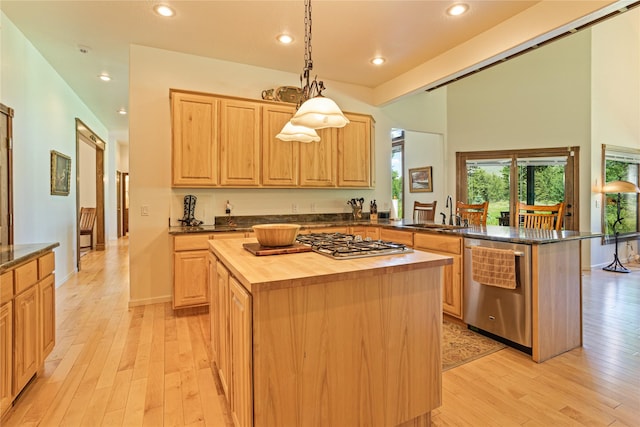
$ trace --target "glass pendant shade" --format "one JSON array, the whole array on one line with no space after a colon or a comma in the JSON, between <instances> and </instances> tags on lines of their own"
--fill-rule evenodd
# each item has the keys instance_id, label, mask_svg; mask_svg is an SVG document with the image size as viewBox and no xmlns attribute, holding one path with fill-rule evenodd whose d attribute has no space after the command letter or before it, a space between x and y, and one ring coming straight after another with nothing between
<instances>
[{"instance_id":1,"label":"glass pendant shade","mask_svg":"<svg viewBox=\"0 0 640 427\"><path fill-rule=\"evenodd\" d=\"M602 189L602 193L640 193L640 189L634 184L630 182L626 181L613 181L605 184Z\"/></svg>"},{"instance_id":2,"label":"glass pendant shade","mask_svg":"<svg viewBox=\"0 0 640 427\"><path fill-rule=\"evenodd\" d=\"M344 126L350 122L344 115L336 103L332 100L323 96L317 96L306 101L302 104L294 116L291 120L292 125L303 126L313 129L319 129L331 127L340 128Z\"/></svg>"},{"instance_id":3,"label":"glass pendant shade","mask_svg":"<svg viewBox=\"0 0 640 427\"><path fill-rule=\"evenodd\" d=\"M283 128L276 138L283 141L298 141L306 143L313 142L319 142L320 138L317 134L315 130L307 127L294 125L289 121Z\"/></svg>"}]
</instances>

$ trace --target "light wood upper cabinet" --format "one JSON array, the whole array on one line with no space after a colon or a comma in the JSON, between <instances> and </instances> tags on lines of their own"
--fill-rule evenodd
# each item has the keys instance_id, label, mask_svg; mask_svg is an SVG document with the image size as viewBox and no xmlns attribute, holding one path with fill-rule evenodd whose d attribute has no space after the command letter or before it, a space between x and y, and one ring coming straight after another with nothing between
<instances>
[{"instance_id":1,"label":"light wood upper cabinet","mask_svg":"<svg viewBox=\"0 0 640 427\"><path fill-rule=\"evenodd\" d=\"M221 101L220 142L220 169L221 175L220 184L227 186L247 186L251 187L258 186L260 182L260 156L261 134L261 103L229 99L225 99Z\"/></svg>"},{"instance_id":2,"label":"light wood upper cabinet","mask_svg":"<svg viewBox=\"0 0 640 427\"><path fill-rule=\"evenodd\" d=\"M291 118L295 112L295 108L291 106L264 105L263 110L262 157L262 184L265 186L296 186L298 182L299 158L300 146L305 145L297 141L282 141L276 138L277 135Z\"/></svg>"},{"instance_id":3,"label":"light wood upper cabinet","mask_svg":"<svg viewBox=\"0 0 640 427\"><path fill-rule=\"evenodd\" d=\"M374 122L371 116L350 113L346 114L351 123L341 129L331 128L317 130L322 141L311 143L277 141L275 136L295 113L294 105L200 93L185 92L171 89L172 130L172 187L212 188L216 187L249 188L271 187L292 188L369 188L375 185L374 160Z\"/></svg>"},{"instance_id":4,"label":"light wood upper cabinet","mask_svg":"<svg viewBox=\"0 0 640 427\"><path fill-rule=\"evenodd\" d=\"M299 143L300 147L300 185L303 187L336 187L337 141L337 131L334 127L316 130L321 139L319 142L305 143Z\"/></svg>"},{"instance_id":5,"label":"light wood upper cabinet","mask_svg":"<svg viewBox=\"0 0 640 427\"><path fill-rule=\"evenodd\" d=\"M171 91L172 133L172 183L174 187L210 187L218 184L218 148L219 140L218 129L219 99L207 95L177 92Z\"/></svg>"},{"instance_id":6,"label":"light wood upper cabinet","mask_svg":"<svg viewBox=\"0 0 640 427\"><path fill-rule=\"evenodd\" d=\"M372 146L371 142L372 126L373 122L370 116L351 114L345 114L351 122L343 128L338 129L337 149L338 155L337 164L338 168L337 175L339 187L370 187L372 184Z\"/></svg>"}]
</instances>

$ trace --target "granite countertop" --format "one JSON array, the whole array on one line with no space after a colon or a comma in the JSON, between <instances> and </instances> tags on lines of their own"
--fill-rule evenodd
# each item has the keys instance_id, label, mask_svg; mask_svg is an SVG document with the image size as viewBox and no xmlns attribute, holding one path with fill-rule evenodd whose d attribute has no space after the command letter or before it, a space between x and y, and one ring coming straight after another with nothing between
<instances>
[{"instance_id":1,"label":"granite countertop","mask_svg":"<svg viewBox=\"0 0 640 427\"><path fill-rule=\"evenodd\" d=\"M383 228L422 233L436 233L488 240L530 244L545 244L565 241L589 239L602 237L603 233L530 229L490 225L483 227L473 226L467 227L453 226L435 223L417 224L411 221L403 220L393 221L384 219L373 222L366 220L355 221L338 217L337 219L325 218L319 218L314 221L307 222L294 220L280 221L300 224L302 230L327 227L352 226L378 226ZM238 231L252 231L252 224L264 222L275 222L268 217L257 217L261 220L250 222L240 222L236 225L205 225L194 227L185 227L177 226L169 227L169 234L208 233Z\"/></svg>"},{"instance_id":2,"label":"granite countertop","mask_svg":"<svg viewBox=\"0 0 640 427\"><path fill-rule=\"evenodd\" d=\"M0 246L0 273L1 273L17 265L38 257L46 253L59 246L59 243L24 244L4 246Z\"/></svg>"}]
</instances>

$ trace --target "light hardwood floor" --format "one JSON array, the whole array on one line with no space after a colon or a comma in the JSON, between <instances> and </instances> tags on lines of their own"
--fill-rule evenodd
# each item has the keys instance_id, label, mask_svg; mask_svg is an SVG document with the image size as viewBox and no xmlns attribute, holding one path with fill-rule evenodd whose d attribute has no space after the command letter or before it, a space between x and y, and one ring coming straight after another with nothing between
<instances>
[{"instance_id":1,"label":"light hardwood floor","mask_svg":"<svg viewBox=\"0 0 640 427\"><path fill-rule=\"evenodd\" d=\"M82 258L83 270L57 289L57 342L41 373L27 388L2 422L2 426L50 425L89 426L107 425L138 426L189 425L230 426L230 419L210 367L208 313L204 310L181 313L172 311L170 303L128 308L128 242L125 237L102 252L93 251ZM528 356L509 348L447 371L443 376L443 406L433 412L433 426L550 426L554 425L640 426L640 268L635 268L633 273L625 275L594 270L583 277L584 346L541 364L534 363Z\"/></svg>"}]
</instances>

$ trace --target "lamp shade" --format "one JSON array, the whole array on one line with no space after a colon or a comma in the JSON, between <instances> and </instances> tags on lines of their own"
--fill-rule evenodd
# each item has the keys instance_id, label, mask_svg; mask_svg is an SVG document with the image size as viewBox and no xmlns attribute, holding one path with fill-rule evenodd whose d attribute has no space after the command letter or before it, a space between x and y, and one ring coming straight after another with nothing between
<instances>
[{"instance_id":1,"label":"lamp shade","mask_svg":"<svg viewBox=\"0 0 640 427\"><path fill-rule=\"evenodd\" d=\"M630 182L626 181L612 181L605 184L602 188L602 193L640 193L640 188L636 185Z\"/></svg>"},{"instance_id":2,"label":"lamp shade","mask_svg":"<svg viewBox=\"0 0 640 427\"><path fill-rule=\"evenodd\" d=\"M350 122L344 115L336 103L332 100L323 96L319 96L309 99L302 104L294 116L291 120L292 125L303 126L313 129L319 129L331 127L338 128L343 127Z\"/></svg>"},{"instance_id":3,"label":"lamp shade","mask_svg":"<svg viewBox=\"0 0 640 427\"><path fill-rule=\"evenodd\" d=\"M313 142L319 142L320 138L317 134L315 130L307 127L293 125L290 120L283 128L280 133L276 135L276 138L285 141L298 141L306 143Z\"/></svg>"}]
</instances>

